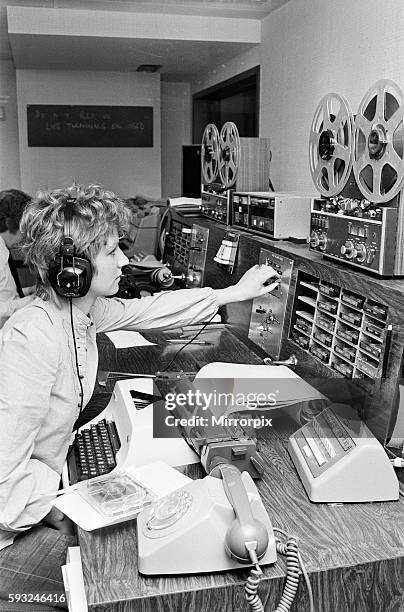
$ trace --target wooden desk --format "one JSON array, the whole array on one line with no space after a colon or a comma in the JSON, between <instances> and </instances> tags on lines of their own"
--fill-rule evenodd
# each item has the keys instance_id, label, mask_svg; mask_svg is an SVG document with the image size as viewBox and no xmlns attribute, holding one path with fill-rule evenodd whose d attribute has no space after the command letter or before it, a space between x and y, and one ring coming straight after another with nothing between
<instances>
[{"instance_id":1,"label":"wooden desk","mask_svg":"<svg viewBox=\"0 0 404 612\"><path fill-rule=\"evenodd\" d=\"M260 452L266 464L265 474L257 485L273 525L300 537L300 550L310 576L317 612L404 612L404 499L397 502L335 506L310 503L285 447L291 424L286 418L282 428L259 431ZM245 569L214 574L150 577L141 576L137 570L137 551L136 522L132 521L90 533L80 531L79 536L87 601L91 611L148 612L186 611L203 612L229 611L238 612L249 610L244 598L243 587L249 571ZM115 350L106 338L100 338L100 368L149 373L166 365L179 347L163 347L162 336L147 334L148 338L160 342L160 346ZM176 360L175 369L197 369L210 360L260 363L260 359L227 330L216 332L215 346L196 346L182 351ZM277 564L263 568L264 576L258 588L266 610L274 610L282 592L286 568L285 557L279 555ZM302 578L291 612L308 612L309 606L306 587ZM194 478L204 476L200 466L190 466L186 473Z\"/></svg>"}]
</instances>

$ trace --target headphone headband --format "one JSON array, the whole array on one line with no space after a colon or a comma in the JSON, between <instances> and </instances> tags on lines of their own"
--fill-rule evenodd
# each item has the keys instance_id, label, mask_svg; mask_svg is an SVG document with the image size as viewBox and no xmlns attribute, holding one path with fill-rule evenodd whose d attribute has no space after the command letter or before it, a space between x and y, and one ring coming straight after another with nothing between
<instances>
[{"instance_id":1,"label":"headphone headband","mask_svg":"<svg viewBox=\"0 0 404 612\"><path fill-rule=\"evenodd\" d=\"M65 200L64 221L64 237L70 237L71 239L72 228L73 208L76 201L76 198L70 196Z\"/></svg>"}]
</instances>

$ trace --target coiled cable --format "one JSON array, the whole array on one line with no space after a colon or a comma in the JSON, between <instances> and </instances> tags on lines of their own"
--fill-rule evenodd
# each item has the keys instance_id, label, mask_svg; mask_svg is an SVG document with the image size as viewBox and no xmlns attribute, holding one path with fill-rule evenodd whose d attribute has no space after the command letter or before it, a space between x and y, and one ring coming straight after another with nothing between
<instances>
[{"instance_id":1,"label":"coiled cable","mask_svg":"<svg viewBox=\"0 0 404 612\"><path fill-rule=\"evenodd\" d=\"M245 590L245 596L248 603L252 612L264 612L264 608L260 598L257 593L260 580L262 575L262 571L258 564L251 569L251 570L244 588Z\"/></svg>"},{"instance_id":2,"label":"coiled cable","mask_svg":"<svg viewBox=\"0 0 404 612\"><path fill-rule=\"evenodd\" d=\"M298 545L297 537L289 536L286 543L278 541L276 544L277 552L286 555L287 572L287 576L280 602L274 612L288 612L292 604L298 588L300 571L299 570Z\"/></svg>"},{"instance_id":3,"label":"coiled cable","mask_svg":"<svg viewBox=\"0 0 404 612\"><path fill-rule=\"evenodd\" d=\"M310 608L310 612L314 612L314 603L312 590L308 575L302 559L298 549L298 538L295 536L288 536L282 529L274 528L274 531L280 533L287 538L286 543L282 542L276 537L276 548L278 553L286 555L287 575L281 598L274 612L289 612L298 588L300 573L304 576L309 596ZM264 612L264 608L261 600L258 594L258 586L263 574L259 565L255 562L255 567L252 568L245 584L245 598L252 612ZM250 555L253 563L255 557Z\"/></svg>"}]
</instances>

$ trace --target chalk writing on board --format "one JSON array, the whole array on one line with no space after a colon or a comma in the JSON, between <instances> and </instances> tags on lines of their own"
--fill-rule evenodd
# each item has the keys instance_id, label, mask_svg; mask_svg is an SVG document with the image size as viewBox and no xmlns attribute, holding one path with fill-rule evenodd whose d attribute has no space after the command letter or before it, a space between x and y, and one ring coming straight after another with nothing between
<instances>
[{"instance_id":1,"label":"chalk writing on board","mask_svg":"<svg viewBox=\"0 0 404 612\"><path fill-rule=\"evenodd\" d=\"M77 106L55 105L27 105L28 146L37 147L153 147L153 108L136 106Z\"/></svg>"}]
</instances>

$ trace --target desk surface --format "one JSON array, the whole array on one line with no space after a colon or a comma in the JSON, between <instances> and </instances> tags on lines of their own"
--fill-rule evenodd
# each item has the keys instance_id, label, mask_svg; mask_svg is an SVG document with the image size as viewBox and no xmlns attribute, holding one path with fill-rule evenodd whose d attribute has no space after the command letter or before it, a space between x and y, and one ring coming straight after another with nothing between
<instances>
[{"instance_id":1,"label":"desk surface","mask_svg":"<svg viewBox=\"0 0 404 612\"><path fill-rule=\"evenodd\" d=\"M404 499L396 502L334 506L310 503L286 449L287 440L292 424L285 418L282 428L258 431L260 451L266 465L264 477L256 483L273 525L299 537L301 553L310 576L317 612L404 612ZM249 571L244 569L214 574L150 577L141 576L137 570L137 551L136 522L132 521L90 533L79 531L85 587L89 609L93 611L179 611L212 612L218 610L240 612L249 608L244 600L243 587ZM100 368L104 369L150 373L167 365L179 347L164 345L163 336L148 333L147 338L161 343L157 346L115 350L106 338L100 338ZM214 331L215 346L196 346L183 350L176 359L175 369L198 369L207 362L216 361L260 363L260 359L227 330ZM277 564L263 568L264 576L258 589L266 609L274 610L282 592L286 567L285 557L278 555ZM309 607L306 585L302 579L292 611L307 612ZM205 475L199 466L189 466L185 472L193 478Z\"/></svg>"}]
</instances>

